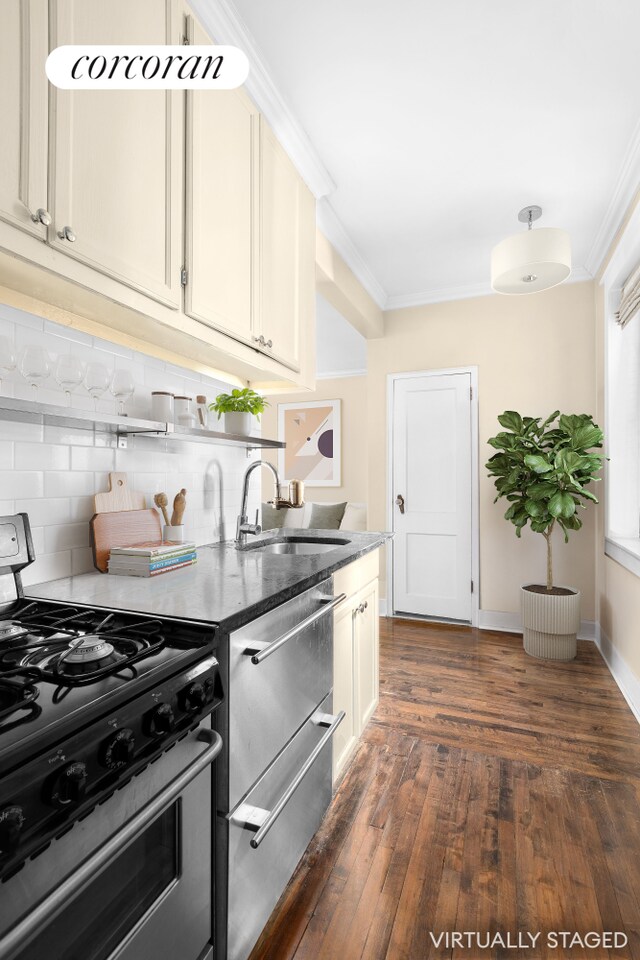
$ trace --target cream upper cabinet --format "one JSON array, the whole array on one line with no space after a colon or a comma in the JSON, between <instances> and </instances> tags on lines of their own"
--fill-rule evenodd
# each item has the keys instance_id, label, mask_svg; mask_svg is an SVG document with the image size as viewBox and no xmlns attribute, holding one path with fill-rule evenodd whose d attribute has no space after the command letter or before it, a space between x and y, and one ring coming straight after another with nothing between
<instances>
[{"instance_id":1,"label":"cream upper cabinet","mask_svg":"<svg viewBox=\"0 0 640 960\"><path fill-rule=\"evenodd\" d=\"M183 238L183 95L177 91L79 91L53 90L50 124L53 139L50 162L50 211L54 220L48 238L54 248L161 302L176 307L180 306ZM50 25L53 47L66 44L180 44L183 24L180 7L174 0L69 0L52 0Z\"/></svg>"},{"instance_id":2,"label":"cream upper cabinet","mask_svg":"<svg viewBox=\"0 0 640 960\"><path fill-rule=\"evenodd\" d=\"M255 305L257 277L257 249L258 187L259 113L251 100L241 90L225 91L194 90L187 93L186 214L186 262L188 274L185 296L185 313L252 346L256 343ZM202 28L190 18L190 40L197 45L211 42Z\"/></svg>"},{"instance_id":3,"label":"cream upper cabinet","mask_svg":"<svg viewBox=\"0 0 640 960\"><path fill-rule=\"evenodd\" d=\"M310 203L313 198L288 156L265 121L261 119L261 138L260 190L261 204L260 237L260 328L270 354L293 369L300 368L300 326L308 317L308 284L305 280L307 237L312 221L315 231L315 210Z\"/></svg>"},{"instance_id":4,"label":"cream upper cabinet","mask_svg":"<svg viewBox=\"0 0 640 960\"><path fill-rule=\"evenodd\" d=\"M3 0L0 4L0 128L2 132L0 147L0 219L43 240L46 236L46 228L37 213L46 221L47 199L47 107L48 85L43 66L48 53L47 0Z\"/></svg>"}]
</instances>

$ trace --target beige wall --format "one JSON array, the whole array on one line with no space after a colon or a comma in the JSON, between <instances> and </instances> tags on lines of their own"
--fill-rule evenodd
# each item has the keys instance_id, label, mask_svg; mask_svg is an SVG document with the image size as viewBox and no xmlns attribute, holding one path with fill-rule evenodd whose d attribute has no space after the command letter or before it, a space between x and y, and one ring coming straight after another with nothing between
<instances>
[{"instance_id":1,"label":"beige wall","mask_svg":"<svg viewBox=\"0 0 640 960\"><path fill-rule=\"evenodd\" d=\"M566 412L596 412L594 286L592 281L565 285L531 296L515 297L491 296L393 311L385 315L385 338L368 342L368 433L370 530L387 527L387 504L391 491L386 491L387 375L394 372L430 370L477 365L479 380L480 489L480 607L486 610L517 612L519 608L519 588L522 583L542 580L545 570L545 544L543 538L527 530L518 541L513 526L503 519L504 504L493 504L494 488L483 467L492 451L485 440L498 431L497 415L508 408L533 416L549 414L556 407ZM583 593L582 619L595 619L595 509L585 512L585 527L566 547L560 535L555 538L555 582L577 585Z\"/></svg>"},{"instance_id":2,"label":"beige wall","mask_svg":"<svg viewBox=\"0 0 640 960\"><path fill-rule=\"evenodd\" d=\"M278 402L289 403L300 401L338 399L342 400L342 442L341 446L342 460L342 482L340 487L319 487L307 486L306 499L310 501L327 502L349 501L366 503L368 478L367 469L367 378L363 376L318 380L315 392L269 397L271 405L262 417L262 432L265 437L277 438ZM264 470L263 491L269 498L272 494L271 479ZM265 452L265 458L277 464L277 454Z\"/></svg>"}]
</instances>

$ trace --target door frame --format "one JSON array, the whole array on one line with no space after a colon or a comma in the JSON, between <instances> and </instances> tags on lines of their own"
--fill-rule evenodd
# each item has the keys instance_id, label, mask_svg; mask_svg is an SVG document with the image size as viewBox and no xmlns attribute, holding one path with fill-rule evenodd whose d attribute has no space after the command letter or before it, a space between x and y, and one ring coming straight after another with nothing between
<instances>
[{"instance_id":1,"label":"door frame","mask_svg":"<svg viewBox=\"0 0 640 960\"><path fill-rule=\"evenodd\" d=\"M388 530L393 531L394 515L393 490L394 398L395 382L406 379L462 374L469 374L472 393L471 407L471 576L474 587L471 597L471 626L477 628L479 623L480 575L479 532L479 488L478 367L473 365L453 368L443 368L387 374L387 467L386 490L387 508L386 513ZM387 605L386 616L395 616L394 577L394 540L390 539L387 549Z\"/></svg>"}]
</instances>

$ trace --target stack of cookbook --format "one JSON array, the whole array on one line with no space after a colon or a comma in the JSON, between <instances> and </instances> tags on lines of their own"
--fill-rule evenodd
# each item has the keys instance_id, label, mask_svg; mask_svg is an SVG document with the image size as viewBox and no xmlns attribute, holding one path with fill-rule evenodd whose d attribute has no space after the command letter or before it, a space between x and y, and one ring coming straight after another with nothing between
<instances>
[{"instance_id":1,"label":"stack of cookbook","mask_svg":"<svg viewBox=\"0 0 640 960\"><path fill-rule=\"evenodd\" d=\"M196 544L192 541L181 543L162 541L148 541L124 547L111 547L108 565L109 574L144 577L151 577L193 565L197 560Z\"/></svg>"}]
</instances>

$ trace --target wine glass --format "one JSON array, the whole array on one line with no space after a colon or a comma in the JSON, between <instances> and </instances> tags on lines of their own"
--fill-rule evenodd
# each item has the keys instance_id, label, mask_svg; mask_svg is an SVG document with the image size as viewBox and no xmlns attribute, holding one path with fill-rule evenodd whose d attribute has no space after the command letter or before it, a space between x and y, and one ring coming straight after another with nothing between
<instances>
[{"instance_id":1,"label":"wine glass","mask_svg":"<svg viewBox=\"0 0 640 960\"><path fill-rule=\"evenodd\" d=\"M33 389L33 398L37 401L37 393L39 384L49 376L51 368L51 362L49 356L44 348L31 345L24 348L20 364L20 371L23 377L29 382Z\"/></svg>"},{"instance_id":2,"label":"wine glass","mask_svg":"<svg viewBox=\"0 0 640 960\"><path fill-rule=\"evenodd\" d=\"M118 413L121 417L125 415L124 408L125 401L133 395L135 387L133 377L129 371L123 370L115 370L109 388L111 393L118 401Z\"/></svg>"},{"instance_id":3,"label":"wine glass","mask_svg":"<svg viewBox=\"0 0 640 960\"><path fill-rule=\"evenodd\" d=\"M67 406L71 406L71 394L74 389L82 383L83 377L83 366L80 360L75 356L71 354L63 354L58 357L55 368L55 378L59 386L64 390L67 400Z\"/></svg>"},{"instance_id":4,"label":"wine glass","mask_svg":"<svg viewBox=\"0 0 640 960\"><path fill-rule=\"evenodd\" d=\"M101 363L94 362L88 364L84 379L84 385L94 401L94 411L97 411L97 404L99 399L109 387L110 381L110 373L106 366Z\"/></svg>"},{"instance_id":5,"label":"wine glass","mask_svg":"<svg viewBox=\"0 0 640 960\"><path fill-rule=\"evenodd\" d=\"M0 373L11 373L16 367L16 360L15 349L10 339L6 336L0 336ZM0 393L1 391L2 382L0 378Z\"/></svg>"}]
</instances>

